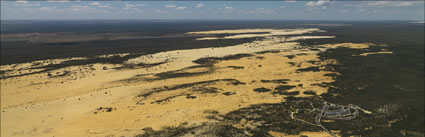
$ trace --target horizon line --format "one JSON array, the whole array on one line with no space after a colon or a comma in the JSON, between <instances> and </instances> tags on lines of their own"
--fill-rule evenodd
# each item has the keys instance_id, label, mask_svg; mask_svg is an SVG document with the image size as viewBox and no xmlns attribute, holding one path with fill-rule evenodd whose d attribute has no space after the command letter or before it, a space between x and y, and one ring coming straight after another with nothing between
<instances>
[{"instance_id":1,"label":"horizon line","mask_svg":"<svg viewBox=\"0 0 425 137\"><path fill-rule=\"evenodd\" d=\"M153 20L171 20L186 21L184 20L191 21L215 21L213 20L220 21L425 21L425 20L402 19L352 19L354 20L346 19L342 19L338 20L332 19L328 20L324 19L0 19L0 21L134 21Z\"/></svg>"}]
</instances>

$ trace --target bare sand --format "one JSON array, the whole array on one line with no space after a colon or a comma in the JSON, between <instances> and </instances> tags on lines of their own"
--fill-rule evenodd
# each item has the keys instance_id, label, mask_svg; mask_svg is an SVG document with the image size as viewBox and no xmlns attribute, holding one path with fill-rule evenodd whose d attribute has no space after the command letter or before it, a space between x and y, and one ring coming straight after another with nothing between
<instances>
[{"instance_id":1,"label":"bare sand","mask_svg":"<svg viewBox=\"0 0 425 137\"><path fill-rule=\"evenodd\" d=\"M393 52L391 51L379 51L377 52L372 52L362 53L358 56L365 56L379 54L393 54Z\"/></svg>"},{"instance_id":2,"label":"bare sand","mask_svg":"<svg viewBox=\"0 0 425 137\"><path fill-rule=\"evenodd\" d=\"M315 28L306 28L304 29L249 29L227 30L219 30L209 31L191 32L185 33L188 34L229 34L229 36L219 37L209 37L211 36L205 37L197 38L197 40L207 40L228 39L236 39L264 37L275 37L279 36L281 38L285 38L289 37L287 41L293 41L303 39L313 39L330 38L334 38L334 36L302 36L288 37L291 35L297 35L310 33L317 32L325 32L325 31Z\"/></svg>"},{"instance_id":3,"label":"bare sand","mask_svg":"<svg viewBox=\"0 0 425 137\"><path fill-rule=\"evenodd\" d=\"M335 38L335 36L292 36L294 37L289 37L285 40L288 41L295 41L300 40L315 39L326 39Z\"/></svg>"},{"instance_id":4,"label":"bare sand","mask_svg":"<svg viewBox=\"0 0 425 137\"><path fill-rule=\"evenodd\" d=\"M269 131L269 134L274 137L298 137L302 136L315 137L331 137L328 133L324 132L302 132L298 135L289 135L284 133L272 131Z\"/></svg>"},{"instance_id":5,"label":"bare sand","mask_svg":"<svg viewBox=\"0 0 425 137\"><path fill-rule=\"evenodd\" d=\"M71 75L56 77L48 76L48 72L3 79L1 81L1 136L15 137L34 136L38 137L53 136L67 137L84 136L102 137L107 136L131 136L143 133L143 128L150 127L155 130L179 125L186 122L190 126L214 121L207 118L205 111L213 110L223 114L255 104L270 103L278 103L284 101L285 95L276 95L269 92L264 93L252 91L260 87L273 89L279 86L273 83L265 83L260 80L287 79L287 84L296 86L288 91L300 91L299 96L312 96L301 93L305 91L313 91L319 95L327 92L328 88L317 85L324 82L334 82L333 78L327 74L339 74L323 68L326 64L339 64L334 60L320 60L317 54L331 48L368 48L373 44L367 43L358 44L352 43L346 43L327 45L318 45L318 50L302 49L297 42L286 42L284 38L267 36L267 38L253 42L227 47L169 51L143 56L128 60L123 65L101 64L92 64L62 68L49 73L59 75L68 70ZM28 63L1 66L1 70L8 70L3 76L11 76L30 72L29 68L35 65L42 66L74 59L62 59L39 61ZM209 65L203 66L192 62L198 59L208 57L223 57L237 54L253 54L250 56L238 59L221 60ZM145 63L157 63L160 62L167 62L159 65L147 68L119 69L110 69L126 65ZM244 32L275 32L275 30L250 30L226 30L203 32L210 34L225 33L234 34ZM328 135L324 132L303 133L301 135ZM307 68L317 68L321 71L299 71ZM271 131L269 135L278 136L283 134ZM191 82L192 86L180 86ZM237 124L232 126L239 128L245 128ZM257 53L274 50L278 52ZM103 55L104 59L112 55ZM308 34L310 31L299 30ZM176 74L185 74L188 76L180 76ZM233 95L224 95L228 92Z\"/></svg>"}]
</instances>

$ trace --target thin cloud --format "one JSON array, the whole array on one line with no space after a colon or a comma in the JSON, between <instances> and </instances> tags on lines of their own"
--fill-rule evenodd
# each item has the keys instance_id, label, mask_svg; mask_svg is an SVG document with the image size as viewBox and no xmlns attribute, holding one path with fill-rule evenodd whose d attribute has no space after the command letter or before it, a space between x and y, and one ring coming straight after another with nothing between
<instances>
[{"instance_id":1,"label":"thin cloud","mask_svg":"<svg viewBox=\"0 0 425 137\"><path fill-rule=\"evenodd\" d=\"M78 5L73 5L70 9L72 10L70 11L79 12L90 12L96 9L97 8L92 8L92 7L85 5L86 6Z\"/></svg>"},{"instance_id":2,"label":"thin cloud","mask_svg":"<svg viewBox=\"0 0 425 137\"><path fill-rule=\"evenodd\" d=\"M98 2L93 2L89 5L95 6L99 6L102 5Z\"/></svg>"},{"instance_id":3,"label":"thin cloud","mask_svg":"<svg viewBox=\"0 0 425 137\"><path fill-rule=\"evenodd\" d=\"M89 4L92 6L94 6L98 8L107 8L111 7L108 5L104 5L98 2L93 2Z\"/></svg>"},{"instance_id":4,"label":"thin cloud","mask_svg":"<svg viewBox=\"0 0 425 137\"><path fill-rule=\"evenodd\" d=\"M187 8L188 7L182 6L170 5L166 5L163 7L168 8L170 8L178 10L183 10Z\"/></svg>"},{"instance_id":5,"label":"thin cloud","mask_svg":"<svg viewBox=\"0 0 425 137\"><path fill-rule=\"evenodd\" d=\"M69 2L71 0L46 0L49 2Z\"/></svg>"},{"instance_id":6,"label":"thin cloud","mask_svg":"<svg viewBox=\"0 0 425 137\"><path fill-rule=\"evenodd\" d=\"M17 0L15 4L13 5L17 6L28 7L32 5L28 2L29 1L24 0Z\"/></svg>"},{"instance_id":7,"label":"thin cloud","mask_svg":"<svg viewBox=\"0 0 425 137\"><path fill-rule=\"evenodd\" d=\"M178 6L174 5L166 5L163 7L168 8L176 8Z\"/></svg>"},{"instance_id":8,"label":"thin cloud","mask_svg":"<svg viewBox=\"0 0 425 137\"><path fill-rule=\"evenodd\" d=\"M99 5L98 8L109 8L111 6L107 5Z\"/></svg>"},{"instance_id":9,"label":"thin cloud","mask_svg":"<svg viewBox=\"0 0 425 137\"><path fill-rule=\"evenodd\" d=\"M257 8L246 12L246 13L251 14L271 14L275 12L275 9L267 8L261 7L263 8Z\"/></svg>"},{"instance_id":10,"label":"thin cloud","mask_svg":"<svg viewBox=\"0 0 425 137\"><path fill-rule=\"evenodd\" d=\"M40 7L39 10L42 11L53 11L57 9L57 7Z\"/></svg>"},{"instance_id":11,"label":"thin cloud","mask_svg":"<svg viewBox=\"0 0 425 137\"><path fill-rule=\"evenodd\" d=\"M125 4L123 8L125 10L132 10L130 9L134 10L137 9L135 5L131 4Z\"/></svg>"},{"instance_id":12,"label":"thin cloud","mask_svg":"<svg viewBox=\"0 0 425 137\"><path fill-rule=\"evenodd\" d=\"M17 0L16 3L24 4L28 4L28 1L24 0Z\"/></svg>"},{"instance_id":13,"label":"thin cloud","mask_svg":"<svg viewBox=\"0 0 425 137\"><path fill-rule=\"evenodd\" d=\"M179 7L174 8L178 10L183 10L187 8L188 7L181 6Z\"/></svg>"},{"instance_id":14,"label":"thin cloud","mask_svg":"<svg viewBox=\"0 0 425 137\"><path fill-rule=\"evenodd\" d=\"M200 3L196 5L196 8L201 8L205 6L203 3Z\"/></svg>"},{"instance_id":15,"label":"thin cloud","mask_svg":"<svg viewBox=\"0 0 425 137\"><path fill-rule=\"evenodd\" d=\"M309 11L322 10L327 9L327 6L331 4L334 4L329 0L319 0L317 1L312 1L305 3L305 5Z\"/></svg>"},{"instance_id":16,"label":"thin cloud","mask_svg":"<svg viewBox=\"0 0 425 137\"><path fill-rule=\"evenodd\" d=\"M424 3L424 1L370 1L366 2L363 2L359 4L353 6L356 7L407 7L412 6L423 5Z\"/></svg>"},{"instance_id":17,"label":"thin cloud","mask_svg":"<svg viewBox=\"0 0 425 137\"><path fill-rule=\"evenodd\" d=\"M231 6L227 6L223 9L229 10L233 10L234 8Z\"/></svg>"},{"instance_id":18,"label":"thin cloud","mask_svg":"<svg viewBox=\"0 0 425 137\"><path fill-rule=\"evenodd\" d=\"M326 4L330 3L330 0L319 0L315 2L313 1L307 2L305 5L305 6L312 7L322 6Z\"/></svg>"}]
</instances>

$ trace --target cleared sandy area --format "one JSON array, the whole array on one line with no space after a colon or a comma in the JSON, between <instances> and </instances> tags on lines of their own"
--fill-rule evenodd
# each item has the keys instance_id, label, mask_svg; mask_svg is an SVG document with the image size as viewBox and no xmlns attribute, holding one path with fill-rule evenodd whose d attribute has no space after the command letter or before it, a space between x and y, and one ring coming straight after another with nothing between
<instances>
[{"instance_id":1,"label":"cleared sandy area","mask_svg":"<svg viewBox=\"0 0 425 137\"><path fill-rule=\"evenodd\" d=\"M218 37L209 37L211 36L198 38L195 40L207 40L228 39L237 39L250 38L273 37L280 36L280 38L288 38L288 41L293 41L303 39L310 39L331 38L335 38L332 36L302 36L288 37L291 35L295 35L306 34L316 32L325 32L325 31L315 28L305 28L301 29L250 29L228 30L219 30L209 31L191 32L185 33L188 34L227 34L230 36Z\"/></svg>"},{"instance_id":2,"label":"cleared sandy area","mask_svg":"<svg viewBox=\"0 0 425 137\"><path fill-rule=\"evenodd\" d=\"M319 95L327 92L327 88L319 84L335 81L329 74L339 75L324 67L328 64L338 64L337 60L320 60L317 54L331 48L368 48L374 44L367 43L358 44L352 43L346 43L327 45L317 45L315 50L299 46L298 42L287 42L283 37L268 37L254 42L227 47L169 51L146 55L127 60L124 64L117 65L107 64L91 64L61 68L50 72L45 72L1 79L1 136L15 137L34 136L44 137L49 136L63 137L88 136L98 137L111 136L133 136L144 132L143 128L149 127L156 131L166 127L178 126L185 122L188 127L205 123L212 123L217 122L207 118L210 114L205 112L213 111L219 114L223 114L255 104L283 102L288 95L279 93L300 92L292 97L313 96L303 92L311 91L315 94ZM59 59L1 66L1 70L7 70L1 77L12 76L35 71L34 66L43 66L54 63L58 64L69 59ZM225 33L234 34L244 32L277 32L273 30L253 30L226 30L203 32L210 34ZM113 69L142 63L142 64L159 64L147 67L134 67L130 69ZM302 135L327 135L326 132L303 132ZM315 29L304 30L290 30L301 34L321 30ZM278 136L285 134L271 131L269 135ZM242 129L247 128L238 124L232 124L233 127ZM112 55L105 55L101 58L108 58ZM267 91L263 89L269 89L277 91ZM204 58L204 62L199 61Z\"/></svg>"},{"instance_id":3,"label":"cleared sandy area","mask_svg":"<svg viewBox=\"0 0 425 137\"><path fill-rule=\"evenodd\" d=\"M292 36L294 37L289 37L285 40L288 41L295 41L300 40L315 39L322 39L331 38L335 38L335 36Z\"/></svg>"},{"instance_id":4,"label":"cleared sandy area","mask_svg":"<svg viewBox=\"0 0 425 137\"><path fill-rule=\"evenodd\" d=\"M191 32L186 33L189 34L231 34L248 33L253 33L264 32L268 32L266 33L276 31L276 29L236 29L234 30L217 30L207 31Z\"/></svg>"},{"instance_id":5,"label":"cleared sandy area","mask_svg":"<svg viewBox=\"0 0 425 137\"><path fill-rule=\"evenodd\" d=\"M365 56L379 54L391 54L394 52L390 51L379 51L377 52L369 52L360 54L360 56Z\"/></svg>"},{"instance_id":6,"label":"cleared sandy area","mask_svg":"<svg viewBox=\"0 0 425 137\"><path fill-rule=\"evenodd\" d=\"M321 26L334 27L338 27L349 26L353 26L350 24L302 24L300 25L311 26Z\"/></svg>"}]
</instances>

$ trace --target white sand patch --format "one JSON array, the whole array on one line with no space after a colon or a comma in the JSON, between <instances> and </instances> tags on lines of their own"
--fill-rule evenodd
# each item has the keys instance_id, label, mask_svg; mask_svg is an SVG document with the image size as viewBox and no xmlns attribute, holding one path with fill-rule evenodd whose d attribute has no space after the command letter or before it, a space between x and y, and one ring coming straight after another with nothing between
<instances>
[{"instance_id":1,"label":"white sand patch","mask_svg":"<svg viewBox=\"0 0 425 137\"><path fill-rule=\"evenodd\" d=\"M123 57L129 55L129 53L123 53L119 54L114 54L100 55L96 57L103 58L108 58L116 56L121 57Z\"/></svg>"},{"instance_id":2,"label":"white sand patch","mask_svg":"<svg viewBox=\"0 0 425 137\"><path fill-rule=\"evenodd\" d=\"M206 31L190 32L186 33L189 34L231 34L246 33L250 33L267 32L271 32L276 30L274 29L237 29L235 30L218 30Z\"/></svg>"},{"instance_id":3,"label":"white sand patch","mask_svg":"<svg viewBox=\"0 0 425 137\"><path fill-rule=\"evenodd\" d=\"M338 44L331 44L321 45L318 47L331 48L344 48L359 49L366 49L370 47L375 45L376 44L368 43L342 43Z\"/></svg>"},{"instance_id":4,"label":"white sand patch","mask_svg":"<svg viewBox=\"0 0 425 137\"><path fill-rule=\"evenodd\" d=\"M195 40L207 40L228 39L241 39L246 38L265 37L280 36L293 35L297 35L310 33L317 32L326 32L317 28L306 28L304 29L248 29L228 30L220 30L210 31L190 32L186 34L236 34L234 35L226 36L222 38L216 37L210 37L198 38ZM259 33L261 34L256 34Z\"/></svg>"},{"instance_id":5,"label":"white sand patch","mask_svg":"<svg viewBox=\"0 0 425 137\"><path fill-rule=\"evenodd\" d=\"M300 25L313 26L320 26L335 27L350 26L353 26L350 24L302 24Z\"/></svg>"},{"instance_id":6,"label":"white sand patch","mask_svg":"<svg viewBox=\"0 0 425 137\"><path fill-rule=\"evenodd\" d=\"M267 34L242 34L230 36L227 36L221 39L238 39L247 38L262 37L266 37L273 36L273 34L269 33Z\"/></svg>"},{"instance_id":7,"label":"white sand patch","mask_svg":"<svg viewBox=\"0 0 425 137\"><path fill-rule=\"evenodd\" d=\"M285 40L288 41L295 41L300 40L315 39L328 39L335 38L335 36L296 36L292 37L289 37Z\"/></svg>"},{"instance_id":8,"label":"white sand patch","mask_svg":"<svg viewBox=\"0 0 425 137\"><path fill-rule=\"evenodd\" d=\"M242 44L234 46L225 47L219 48L205 48L189 50L179 50L163 52L158 53L154 54L146 55L128 60L126 63L130 64L149 63L158 62L162 62L166 60L175 61L184 61L190 64L194 60L201 58L208 57L220 57L237 54L253 53L258 52L272 50L287 50L292 49L298 46L298 43L281 43L280 39L273 38L269 38L264 40L259 41L255 41L251 43Z\"/></svg>"},{"instance_id":9,"label":"white sand patch","mask_svg":"<svg viewBox=\"0 0 425 137\"><path fill-rule=\"evenodd\" d=\"M217 37L205 37L201 38L197 38L196 40L216 40L220 38Z\"/></svg>"},{"instance_id":10,"label":"white sand patch","mask_svg":"<svg viewBox=\"0 0 425 137\"><path fill-rule=\"evenodd\" d=\"M379 54L391 54L394 52L390 51L380 51L378 52L372 52L362 53L358 56L365 56Z\"/></svg>"}]
</instances>

